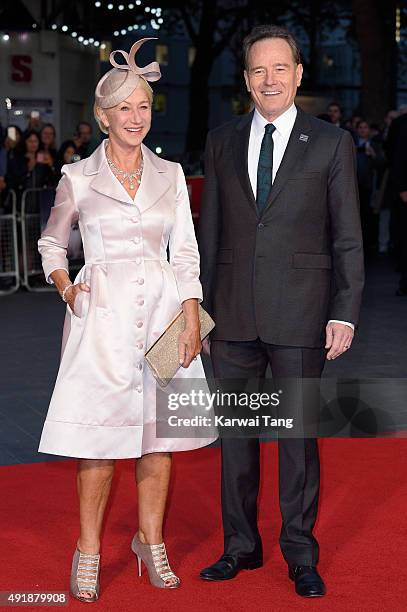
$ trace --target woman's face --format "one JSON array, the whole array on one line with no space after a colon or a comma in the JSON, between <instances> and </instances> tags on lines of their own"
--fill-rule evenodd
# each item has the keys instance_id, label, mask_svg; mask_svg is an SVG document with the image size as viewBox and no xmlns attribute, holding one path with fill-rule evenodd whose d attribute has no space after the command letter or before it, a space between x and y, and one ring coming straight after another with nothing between
<instances>
[{"instance_id":1,"label":"woman's face","mask_svg":"<svg viewBox=\"0 0 407 612\"><path fill-rule=\"evenodd\" d=\"M54 144L55 136L54 131L51 127L47 126L48 127L44 127L41 133L41 139L43 144L47 146L51 146Z\"/></svg>"},{"instance_id":2,"label":"woman's face","mask_svg":"<svg viewBox=\"0 0 407 612\"><path fill-rule=\"evenodd\" d=\"M68 146L65 151L63 156L65 164L66 163L72 163L72 158L75 153L75 149L71 146Z\"/></svg>"},{"instance_id":3,"label":"woman's face","mask_svg":"<svg viewBox=\"0 0 407 612\"><path fill-rule=\"evenodd\" d=\"M109 127L109 138L124 146L134 147L141 144L151 127L151 103L148 95L146 91L143 87L137 87L125 101L110 109L104 109L101 113L104 124Z\"/></svg>"},{"instance_id":4,"label":"woman's face","mask_svg":"<svg viewBox=\"0 0 407 612\"><path fill-rule=\"evenodd\" d=\"M38 151L39 145L39 139L36 135L32 134L27 139L25 143L27 153L35 153Z\"/></svg>"}]
</instances>

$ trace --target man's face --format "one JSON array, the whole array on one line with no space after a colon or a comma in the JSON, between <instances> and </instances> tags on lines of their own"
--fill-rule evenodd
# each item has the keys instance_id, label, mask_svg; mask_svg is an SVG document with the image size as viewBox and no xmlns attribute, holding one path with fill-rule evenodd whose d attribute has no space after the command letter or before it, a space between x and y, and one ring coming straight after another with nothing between
<instances>
[{"instance_id":1,"label":"man's face","mask_svg":"<svg viewBox=\"0 0 407 612\"><path fill-rule=\"evenodd\" d=\"M357 131L359 137L363 139L369 139L370 135L370 130L369 125L367 122L361 121L358 126Z\"/></svg>"},{"instance_id":2,"label":"man's face","mask_svg":"<svg viewBox=\"0 0 407 612\"><path fill-rule=\"evenodd\" d=\"M330 118L332 123L336 124L336 123L340 122L341 118L341 111L338 105L330 105L328 109L328 114Z\"/></svg>"},{"instance_id":3,"label":"man's face","mask_svg":"<svg viewBox=\"0 0 407 612\"><path fill-rule=\"evenodd\" d=\"M91 140L92 132L90 127L86 125L81 125L79 128L79 137L82 142L83 143L87 143Z\"/></svg>"},{"instance_id":4,"label":"man's face","mask_svg":"<svg viewBox=\"0 0 407 612\"><path fill-rule=\"evenodd\" d=\"M295 63L292 50L288 43L282 38L266 38L254 43L250 49L248 57L248 66L244 73L247 89L251 94L255 106L259 113L270 122L274 120L288 109L294 101L298 87L301 82L303 71L302 65Z\"/></svg>"}]
</instances>

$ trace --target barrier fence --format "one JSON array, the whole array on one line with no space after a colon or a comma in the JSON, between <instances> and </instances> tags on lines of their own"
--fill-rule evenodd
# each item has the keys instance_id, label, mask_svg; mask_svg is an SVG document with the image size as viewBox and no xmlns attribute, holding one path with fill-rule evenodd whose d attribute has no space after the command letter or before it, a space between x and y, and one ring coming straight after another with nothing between
<instances>
[{"instance_id":1,"label":"barrier fence","mask_svg":"<svg viewBox=\"0 0 407 612\"><path fill-rule=\"evenodd\" d=\"M4 295L12 293L19 289L20 283L19 261L17 235L17 199L14 191L10 191L2 207L4 211L11 211L0 215L0 295Z\"/></svg>"},{"instance_id":2,"label":"barrier fence","mask_svg":"<svg viewBox=\"0 0 407 612\"><path fill-rule=\"evenodd\" d=\"M32 188L23 191L21 195L20 206L18 206L19 198L14 191L10 190L3 206L4 210L12 211L8 214L0 214L0 296L14 292L22 285L30 292L55 291L55 286L48 284L45 280L37 244L42 230L46 225L55 197L55 189L41 188ZM83 264L80 235L78 225L72 229L70 244L68 248L68 258L71 270L78 270Z\"/></svg>"}]
</instances>

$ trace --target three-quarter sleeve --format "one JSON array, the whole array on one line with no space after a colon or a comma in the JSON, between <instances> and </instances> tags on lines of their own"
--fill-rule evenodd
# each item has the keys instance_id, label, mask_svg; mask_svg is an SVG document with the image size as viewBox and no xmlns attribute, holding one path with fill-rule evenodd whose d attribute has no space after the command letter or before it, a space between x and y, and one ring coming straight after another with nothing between
<instances>
[{"instance_id":1,"label":"three-quarter sleeve","mask_svg":"<svg viewBox=\"0 0 407 612\"><path fill-rule=\"evenodd\" d=\"M46 280L50 284L54 284L49 274L58 269L64 269L68 274L68 262L66 256L72 225L78 221L79 215L74 201L71 180L67 174L64 166L62 169L62 176L57 187L54 205L51 210L48 222L38 242L38 249L41 255L43 268Z\"/></svg>"},{"instance_id":2,"label":"three-quarter sleeve","mask_svg":"<svg viewBox=\"0 0 407 612\"><path fill-rule=\"evenodd\" d=\"M189 196L184 174L181 166L177 163L176 195L175 218L169 241L170 263L174 272L181 301L182 302L188 299L195 298L202 302L202 287L199 279L200 269L200 260L190 206Z\"/></svg>"}]
</instances>

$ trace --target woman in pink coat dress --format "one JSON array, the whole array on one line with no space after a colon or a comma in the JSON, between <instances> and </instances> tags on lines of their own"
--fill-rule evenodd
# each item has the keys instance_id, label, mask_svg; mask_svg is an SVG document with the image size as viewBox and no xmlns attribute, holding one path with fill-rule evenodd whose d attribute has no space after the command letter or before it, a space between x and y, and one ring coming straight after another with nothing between
<instances>
[{"instance_id":1,"label":"woman in pink coat dress","mask_svg":"<svg viewBox=\"0 0 407 612\"><path fill-rule=\"evenodd\" d=\"M180 581L170 568L162 535L162 527L170 475L171 451L189 450L210 444L217 438L156 438L156 382L144 360L144 354L182 307L187 325L179 340L181 367L176 378L203 379L198 311L203 292L199 280L199 257L190 210L187 188L180 165L160 159L142 143L151 126L152 91L147 81L155 81L161 77L158 64L154 62L143 68L136 66L135 55L145 38L132 45L129 55L122 51L126 64L117 64L112 53L109 59L114 67L97 84L95 99L95 116L101 128L108 136L89 158L64 166L50 218L39 242L46 279L55 285L67 305L60 367L39 446L41 452L79 458L77 480L80 508L80 534L72 562L71 594L82 601L95 601L99 598L100 536L104 512L110 491L115 458L137 458L136 475L139 505L139 528L130 546L138 558L140 575L142 560L147 567L151 584L163 588L178 588ZM66 253L71 227L77 220L80 226L85 254L85 264L72 284L69 278ZM167 262L167 246L171 257Z\"/></svg>"}]
</instances>

